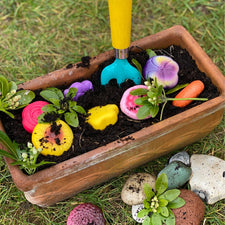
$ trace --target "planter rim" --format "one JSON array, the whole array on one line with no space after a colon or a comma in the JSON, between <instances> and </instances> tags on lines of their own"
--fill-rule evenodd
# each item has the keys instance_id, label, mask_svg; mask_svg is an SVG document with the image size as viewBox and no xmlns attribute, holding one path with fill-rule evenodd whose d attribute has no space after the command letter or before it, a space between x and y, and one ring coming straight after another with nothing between
<instances>
[{"instance_id":1,"label":"planter rim","mask_svg":"<svg viewBox=\"0 0 225 225\"><path fill-rule=\"evenodd\" d=\"M171 129L175 126L179 126L181 122L185 122L190 115L199 115L203 117L209 112L215 111L219 109L224 109L225 105L225 78L218 68L213 63L211 60L184 27L177 25L170 28L138 40L131 43L131 46L139 46L145 49L146 46L154 46L154 49L159 48L158 42L166 37L175 40L176 44L184 48L188 46L187 50L196 62L201 71L204 65L206 75L209 74L213 84L218 88L220 95L217 97L169 118L158 123L142 129L147 134L150 130L152 138L156 137L164 128ZM48 168L31 175L26 175L20 170L18 166L13 166L9 164L13 161L7 157L5 159L15 184L20 189L24 191L32 190L34 185L44 182L51 182L48 178L55 179L66 176L72 171L78 171L78 168L79 163L89 163L88 167L93 165L99 162L98 159L101 160L103 152L106 156L108 152L117 150L123 146L123 151L128 151L130 147L130 141L120 142L119 144L117 140L104 146L95 149L88 152L52 166ZM49 81L44 85L49 78L54 86L58 86L60 81L67 75L69 77L65 82L65 84L69 84L74 80L80 78L82 73L86 78L91 72L91 74L98 69L98 65L103 55L105 60L111 58L113 55L113 50L110 50L91 59L90 66L89 68L76 68L77 63L70 69L63 68L52 72L44 76L36 78L19 85L19 88L34 90L41 87L45 88L51 85ZM143 139L139 136L140 131L128 135L136 138L132 142L138 142ZM164 48L175 43L171 43L165 43L165 46L160 45L160 48ZM4 131L2 124L0 124L0 128ZM172 122L176 117L176 123ZM115 144L119 147L114 148ZM86 159L88 155L88 161ZM79 169L81 170L84 166ZM55 172L57 170L57 175Z\"/></svg>"}]
</instances>

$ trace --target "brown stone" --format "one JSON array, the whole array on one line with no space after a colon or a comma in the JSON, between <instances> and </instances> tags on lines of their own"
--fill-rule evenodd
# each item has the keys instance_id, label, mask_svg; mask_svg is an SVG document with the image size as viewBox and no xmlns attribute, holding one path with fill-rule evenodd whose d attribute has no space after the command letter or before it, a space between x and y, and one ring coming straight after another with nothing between
<instances>
[{"instance_id":1,"label":"brown stone","mask_svg":"<svg viewBox=\"0 0 225 225\"><path fill-rule=\"evenodd\" d=\"M183 198L185 200L185 204L183 207L176 209L174 209L172 210L175 216L176 221L176 225L200 225L200 224L204 217L205 210L205 206L202 200L193 192L189 190L183 189L182 189L179 197Z\"/></svg>"}]
</instances>

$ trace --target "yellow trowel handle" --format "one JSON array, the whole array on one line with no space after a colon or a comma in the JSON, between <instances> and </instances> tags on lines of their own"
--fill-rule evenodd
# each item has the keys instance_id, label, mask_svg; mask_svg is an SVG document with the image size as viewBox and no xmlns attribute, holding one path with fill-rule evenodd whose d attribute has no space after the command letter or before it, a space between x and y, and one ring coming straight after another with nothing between
<instances>
[{"instance_id":1,"label":"yellow trowel handle","mask_svg":"<svg viewBox=\"0 0 225 225\"><path fill-rule=\"evenodd\" d=\"M109 9L110 21L112 43L112 46L116 49L125 49L129 47L130 46L131 26L132 3L132 0L108 0Z\"/></svg>"}]
</instances>

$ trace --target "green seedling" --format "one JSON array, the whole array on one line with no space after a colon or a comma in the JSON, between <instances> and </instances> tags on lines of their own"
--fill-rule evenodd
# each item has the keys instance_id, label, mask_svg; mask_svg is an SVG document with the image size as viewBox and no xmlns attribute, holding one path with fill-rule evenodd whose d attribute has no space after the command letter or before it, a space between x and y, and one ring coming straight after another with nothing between
<instances>
[{"instance_id":1,"label":"green seedling","mask_svg":"<svg viewBox=\"0 0 225 225\"><path fill-rule=\"evenodd\" d=\"M0 143L7 148L8 151L4 150L5 149L0 149L0 155L6 157L10 158L14 160L15 161L10 164L13 165L17 165L22 169L23 169L30 175L34 173L38 167L42 165L54 163L54 162L41 161L40 163L36 163L39 155L42 150L43 149L36 149L32 144L28 142L26 147L22 149L20 148L18 144L10 139L7 134L2 131L0 131Z\"/></svg>"},{"instance_id":2,"label":"green seedling","mask_svg":"<svg viewBox=\"0 0 225 225\"><path fill-rule=\"evenodd\" d=\"M193 100L206 101L209 99L205 98L170 98L166 96L166 93L162 85L159 85L156 78L150 82L149 77L144 83L147 87L149 89L139 88L131 91L130 94L133 95L142 96L135 100L135 104L142 106L138 110L137 114L137 118L139 119L143 119L151 115L152 118L156 117L159 112L159 105L163 103L160 115L160 120L162 120L163 113L166 103L169 101L178 100L176 101L183 100ZM185 87L186 83L185 85L180 85L170 91L170 93L174 92L184 87Z\"/></svg>"},{"instance_id":3,"label":"green seedling","mask_svg":"<svg viewBox=\"0 0 225 225\"><path fill-rule=\"evenodd\" d=\"M143 225L160 225L164 224L169 225L175 225L175 217L172 211L172 209L174 209L182 207L185 203L185 202L180 196L179 198L180 192L180 190L176 189L167 190L168 186L168 179L165 173L162 173L157 179L155 185L155 193L152 189L149 184L145 184L144 187L144 192L147 198L143 201L144 207L141 211L139 211L137 215L140 219L144 217Z\"/></svg>"},{"instance_id":4,"label":"green seedling","mask_svg":"<svg viewBox=\"0 0 225 225\"><path fill-rule=\"evenodd\" d=\"M60 91L59 89L52 87L42 90L40 94L43 98L52 103L52 104L45 105L45 106L41 108L44 113L39 116L38 118L38 122L40 123L45 121L44 117L45 118L46 114L52 113L52 114L56 115L57 119L62 119L63 116L65 120L70 126L77 127L78 127L79 123L78 117L78 113L85 115L86 115L86 111L82 107L77 105L77 102L73 100L73 99L77 92L77 88L70 88L65 98L61 90Z\"/></svg>"},{"instance_id":5,"label":"green seedling","mask_svg":"<svg viewBox=\"0 0 225 225\"><path fill-rule=\"evenodd\" d=\"M14 114L8 111L15 110L16 110L24 107L30 103L34 98L35 96L34 92L33 92L29 90L21 90L17 91L17 87L16 83L12 81L8 82L8 81L4 76L0 75L0 110L12 118L14 118Z\"/></svg>"}]
</instances>

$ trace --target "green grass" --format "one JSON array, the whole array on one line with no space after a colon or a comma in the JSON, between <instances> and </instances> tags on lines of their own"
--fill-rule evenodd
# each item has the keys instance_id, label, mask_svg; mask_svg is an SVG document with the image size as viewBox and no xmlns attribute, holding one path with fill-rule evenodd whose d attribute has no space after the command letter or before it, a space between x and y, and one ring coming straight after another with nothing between
<instances>
[{"instance_id":1,"label":"green grass","mask_svg":"<svg viewBox=\"0 0 225 225\"><path fill-rule=\"evenodd\" d=\"M66 0L62 1L56 0L0 0L0 73L9 79L20 83L63 67L68 64L79 61L82 56L87 55L94 56L112 48L108 18L108 8L106 0ZM21 192L15 187L4 161L0 159L0 224L9 225L20 224L27 225L55 225L66 224L67 217L76 204L83 202L91 202L101 207L109 224L135 225L131 215L131 207L122 202L120 196L121 189L129 175L138 172L149 172L155 174L164 166L171 154L170 154L126 173L103 184L87 190L67 200L48 208L42 208L28 203ZM177 24L183 25L192 35L225 75L224 28L224 17L225 5L223 0L214 1L198 0L194 1L162 0L157 1L143 0L133 0L132 41L157 32ZM184 148L187 152L213 155L225 160L225 115L219 126L207 136L195 143ZM206 225L215 224L221 225L225 223L225 199L211 205L206 205L205 220Z\"/></svg>"}]
</instances>

